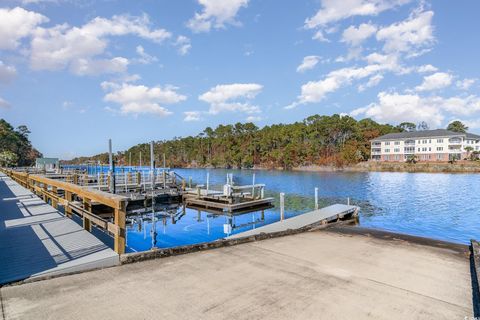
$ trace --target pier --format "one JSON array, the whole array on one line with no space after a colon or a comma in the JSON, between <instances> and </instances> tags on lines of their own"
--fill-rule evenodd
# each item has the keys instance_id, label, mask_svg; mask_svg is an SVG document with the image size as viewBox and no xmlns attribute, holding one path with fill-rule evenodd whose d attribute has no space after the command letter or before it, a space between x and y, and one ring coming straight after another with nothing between
<instances>
[{"instance_id":1,"label":"pier","mask_svg":"<svg viewBox=\"0 0 480 320\"><path fill-rule=\"evenodd\" d=\"M45 277L99 268L114 266L119 264L119 256L110 248L75 222L62 214L26 188L21 186L3 173L0 172L0 259L1 263L0 272L0 285L11 282L28 279L30 280Z\"/></svg>"}]
</instances>

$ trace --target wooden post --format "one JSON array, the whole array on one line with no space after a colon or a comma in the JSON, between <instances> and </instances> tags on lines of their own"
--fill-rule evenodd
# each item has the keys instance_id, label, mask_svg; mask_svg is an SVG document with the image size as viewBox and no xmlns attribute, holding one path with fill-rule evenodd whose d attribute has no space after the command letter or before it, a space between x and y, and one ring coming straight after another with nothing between
<instances>
[{"instance_id":1,"label":"wooden post","mask_svg":"<svg viewBox=\"0 0 480 320\"><path fill-rule=\"evenodd\" d=\"M83 228L88 231L91 232L91 222L84 214L83 216ZM84 209L89 212L93 211L92 210L91 207L91 203L90 199L84 198L83 199L83 203Z\"/></svg>"},{"instance_id":2,"label":"wooden post","mask_svg":"<svg viewBox=\"0 0 480 320\"><path fill-rule=\"evenodd\" d=\"M78 174L74 174L73 177L73 183L77 185L78 185Z\"/></svg>"},{"instance_id":3,"label":"wooden post","mask_svg":"<svg viewBox=\"0 0 480 320\"><path fill-rule=\"evenodd\" d=\"M46 193L48 190L48 185L44 183L43 184L43 189L45 192L44 194L43 192L43 197L44 201L48 203L48 197Z\"/></svg>"},{"instance_id":4,"label":"wooden post","mask_svg":"<svg viewBox=\"0 0 480 320\"><path fill-rule=\"evenodd\" d=\"M114 249L117 254L125 254L125 243L126 245L125 238L126 232L125 228L126 222L126 206L125 202L122 202L120 208L114 208L114 220L117 227L117 231L114 237Z\"/></svg>"},{"instance_id":5,"label":"wooden post","mask_svg":"<svg viewBox=\"0 0 480 320\"><path fill-rule=\"evenodd\" d=\"M140 171L137 171L136 173L136 177L137 185L140 186L141 186L141 175Z\"/></svg>"},{"instance_id":6,"label":"wooden post","mask_svg":"<svg viewBox=\"0 0 480 320\"><path fill-rule=\"evenodd\" d=\"M318 200L318 187L315 187L315 210L318 210L319 209Z\"/></svg>"},{"instance_id":7,"label":"wooden post","mask_svg":"<svg viewBox=\"0 0 480 320\"><path fill-rule=\"evenodd\" d=\"M65 190L65 198L68 203L67 204L65 207L65 215L70 218L72 217L72 212L70 206L69 208L69 204L73 201L73 194L69 191Z\"/></svg>"},{"instance_id":8,"label":"wooden post","mask_svg":"<svg viewBox=\"0 0 480 320\"><path fill-rule=\"evenodd\" d=\"M285 193L280 193L280 221L283 221L284 219L284 201Z\"/></svg>"},{"instance_id":9,"label":"wooden post","mask_svg":"<svg viewBox=\"0 0 480 320\"><path fill-rule=\"evenodd\" d=\"M58 209L58 202L57 198L52 198L52 206L56 209ZM56 186L52 186L52 193L56 196L58 196L57 192L57 188Z\"/></svg>"},{"instance_id":10,"label":"wooden post","mask_svg":"<svg viewBox=\"0 0 480 320\"><path fill-rule=\"evenodd\" d=\"M132 173L129 171L127 175L128 183L131 184L132 184Z\"/></svg>"}]
</instances>

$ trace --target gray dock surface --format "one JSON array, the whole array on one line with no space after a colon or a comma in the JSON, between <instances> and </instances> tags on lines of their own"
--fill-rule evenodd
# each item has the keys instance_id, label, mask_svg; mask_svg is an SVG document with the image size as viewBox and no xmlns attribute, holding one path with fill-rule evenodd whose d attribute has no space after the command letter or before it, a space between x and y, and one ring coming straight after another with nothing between
<instances>
[{"instance_id":1,"label":"gray dock surface","mask_svg":"<svg viewBox=\"0 0 480 320\"><path fill-rule=\"evenodd\" d=\"M119 264L119 258L117 254L101 241L28 190L20 185L4 174L0 172L0 285L21 280L68 273L112 266Z\"/></svg>"},{"instance_id":2,"label":"gray dock surface","mask_svg":"<svg viewBox=\"0 0 480 320\"><path fill-rule=\"evenodd\" d=\"M341 217L352 213L359 208L356 206L340 204L335 204L330 206L316 210L267 225L247 231L226 237L226 239L233 239L257 235L263 233L272 233L303 228L318 223L323 220L330 220L337 219L337 215Z\"/></svg>"}]
</instances>

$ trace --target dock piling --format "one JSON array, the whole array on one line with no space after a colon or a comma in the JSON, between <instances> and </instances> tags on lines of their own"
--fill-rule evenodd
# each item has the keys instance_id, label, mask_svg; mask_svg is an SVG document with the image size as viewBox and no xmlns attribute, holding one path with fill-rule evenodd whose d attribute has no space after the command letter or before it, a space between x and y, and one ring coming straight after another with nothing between
<instances>
[{"instance_id":1,"label":"dock piling","mask_svg":"<svg viewBox=\"0 0 480 320\"><path fill-rule=\"evenodd\" d=\"M315 210L318 210L319 209L318 200L318 187L315 187Z\"/></svg>"},{"instance_id":2,"label":"dock piling","mask_svg":"<svg viewBox=\"0 0 480 320\"><path fill-rule=\"evenodd\" d=\"M284 219L284 208L285 200L284 202L285 195L286 194L282 192L281 194L280 192L280 221L283 221Z\"/></svg>"}]
</instances>

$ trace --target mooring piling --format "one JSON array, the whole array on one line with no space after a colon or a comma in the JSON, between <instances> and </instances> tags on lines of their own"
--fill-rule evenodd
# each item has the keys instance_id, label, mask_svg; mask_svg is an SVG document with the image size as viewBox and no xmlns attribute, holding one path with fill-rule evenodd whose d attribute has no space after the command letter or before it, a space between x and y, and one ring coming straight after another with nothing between
<instances>
[{"instance_id":1,"label":"mooring piling","mask_svg":"<svg viewBox=\"0 0 480 320\"><path fill-rule=\"evenodd\" d=\"M318 210L319 209L318 198L318 187L315 187L315 210Z\"/></svg>"},{"instance_id":2,"label":"mooring piling","mask_svg":"<svg viewBox=\"0 0 480 320\"><path fill-rule=\"evenodd\" d=\"M285 203L284 199L285 197L285 193L281 192L283 193L280 193L280 221L283 221L284 219L284 207Z\"/></svg>"}]
</instances>

